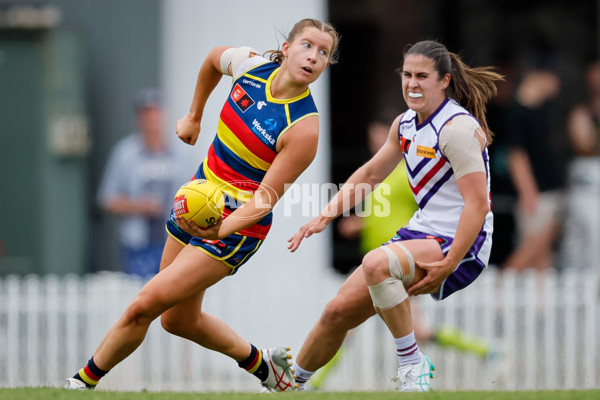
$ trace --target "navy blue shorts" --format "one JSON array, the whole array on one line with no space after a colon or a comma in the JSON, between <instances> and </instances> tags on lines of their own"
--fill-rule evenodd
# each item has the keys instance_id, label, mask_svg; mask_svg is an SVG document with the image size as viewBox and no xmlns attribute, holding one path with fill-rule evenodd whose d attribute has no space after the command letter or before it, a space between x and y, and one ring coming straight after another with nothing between
<instances>
[{"instance_id":1,"label":"navy blue shorts","mask_svg":"<svg viewBox=\"0 0 600 400\"><path fill-rule=\"evenodd\" d=\"M184 245L190 244L196 247L211 257L222 262L232 270L230 275L235 274L241 266L247 262L255 252L259 249L264 240L248 236L237 234L233 234L221 240L208 240L192 236L177 226L175 214L172 210L171 215L166 224L166 228L169 235Z\"/></svg>"},{"instance_id":2,"label":"navy blue shorts","mask_svg":"<svg viewBox=\"0 0 600 400\"><path fill-rule=\"evenodd\" d=\"M458 265L454 272L442 283L439 292L430 294L436 300L443 300L453 293L466 287L474 281L481 273L487 265L475 256L479 251L479 241L476 241ZM439 244L444 255L446 255L450 248L453 241L453 237L431 235L421 232L401 228L392 239L390 239L387 243L416 239L435 239Z\"/></svg>"}]
</instances>

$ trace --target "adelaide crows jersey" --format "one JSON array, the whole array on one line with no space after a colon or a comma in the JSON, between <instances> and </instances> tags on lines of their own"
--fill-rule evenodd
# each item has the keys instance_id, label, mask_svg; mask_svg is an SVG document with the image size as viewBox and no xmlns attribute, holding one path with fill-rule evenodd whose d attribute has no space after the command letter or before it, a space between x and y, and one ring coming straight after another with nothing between
<instances>
[{"instance_id":1,"label":"adelaide crows jersey","mask_svg":"<svg viewBox=\"0 0 600 400\"><path fill-rule=\"evenodd\" d=\"M219 185L226 197L225 217L252 197L277 154L277 142L281 135L299 121L310 116L318 115L316 106L309 89L300 95L290 99L276 99L271 96L271 85L281 66L262 57L263 62L239 74L234 78L231 90L221 112L216 135L203 162L196 173L196 178L205 178ZM270 213L256 224L240 232L245 235L264 239L271 225L272 213Z\"/></svg>"}]
</instances>

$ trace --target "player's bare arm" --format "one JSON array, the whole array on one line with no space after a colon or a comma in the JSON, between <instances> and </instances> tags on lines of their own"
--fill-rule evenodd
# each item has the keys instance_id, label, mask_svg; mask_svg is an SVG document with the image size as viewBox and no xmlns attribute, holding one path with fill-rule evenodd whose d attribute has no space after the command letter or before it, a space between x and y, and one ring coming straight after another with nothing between
<instances>
[{"instance_id":1,"label":"player's bare arm","mask_svg":"<svg viewBox=\"0 0 600 400\"><path fill-rule=\"evenodd\" d=\"M443 128L440 138L440 144L454 169L458 188L465 202L459 221L453 245L444 259L438 262L430 263L425 263L415 260L417 266L427 271L425 278L411 287L407 292L411 295L431 293L437 290L443 282L456 268L474 242L482 227L489 209L487 179L482 153L486 143L482 132L472 125L469 119L458 119L454 122ZM450 137L449 143L442 139L446 139Z\"/></svg>"},{"instance_id":2,"label":"player's bare arm","mask_svg":"<svg viewBox=\"0 0 600 400\"><path fill-rule=\"evenodd\" d=\"M221 71L220 62L223 52L230 47L220 46L212 49L204 60L199 72L196 84L193 98L189 113L180 119L176 125L176 132L179 138L184 142L190 145L195 145L200 132L201 122L205 105L210 95L219 82L223 75Z\"/></svg>"},{"instance_id":3,"label":"player's bare arm","mask_svg":"<svg viewBox=\"0 0 600 400\"><path fill-rule=\"evenodd\" d=\"M331 221L363 200L357 196L355 189L358 183L366 183L372 188L386 178L402 159L402 153L400 144L397 137L397 131L400 118L399 116L391 126L387 141L377 153L371 159L352 174L342 188L332 199L321 213L308 223L302 226L288 241L289 243L288 248L292 253L299 247L303 239L311 236L312 234L322 232ZM366 196L368 193L361 192Z\"/></svg>"},{"instance_id":4,"label":"player's bare arm","mask_svg":"<svg viewBox=\"0 0 600 400\"><path fill-rule=\"evenodd\" d=\"M245 203L225 220L221 220L214 226L207 228L202 228L189 224L194 232L188 232L196 236L208 239L219 239L241 230L256 223L271 211L280 198L284 195L285 191L313 161L317 150L319 122L318 117L314 116L299 122L291 128L281 139L281 149L275 158L259 187L249 201Z\"/></svg>"}]
</instances>

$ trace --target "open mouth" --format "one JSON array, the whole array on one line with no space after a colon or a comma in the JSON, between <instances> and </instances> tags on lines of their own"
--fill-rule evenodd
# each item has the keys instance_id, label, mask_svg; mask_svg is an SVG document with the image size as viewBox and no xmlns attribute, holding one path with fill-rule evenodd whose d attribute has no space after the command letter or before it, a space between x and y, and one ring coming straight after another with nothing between
<instances>
[{"instance_id":1,"label":"open mouth","mask_svg":"<svg viewBox=\"0 0 600 400\"><path fill-rule=\"evenodd\" d=\"M302 67L302 69L308 73L312 73L312 69L308 67Z\"/></svg>"},{"instance_id":2,"label":"open mouth","mask_svg":"<svg viewBox=\"0 0 600 400\"><path fill-rule=\"evenodd\" d=\"M415 99L422 98L423 96L423 94L422 93L408 92L408 97Z\"/></svg>"}]
</instances>

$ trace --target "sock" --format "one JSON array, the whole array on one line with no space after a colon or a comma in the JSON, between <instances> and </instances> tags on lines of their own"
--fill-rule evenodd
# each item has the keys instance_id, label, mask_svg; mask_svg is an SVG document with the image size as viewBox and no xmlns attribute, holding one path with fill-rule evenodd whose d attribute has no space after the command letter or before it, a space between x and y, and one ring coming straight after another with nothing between
<instances>
[{"instance_id":1,"label":"sock","mask_svg":"<svg viewBox=\"0 0 600 400\"><path fill-rule=\"evenodd\" d=\"M255 376L262 382L266 380L268 376L268 367L262 356L262 351L258 349L253 345L251 343L251 348L250 355L244 360L238 363L239 366Z\"/></svg>"},{"instance_id":2,"label":"sock","mask_svg":"<svg viewBox=\"0 0 600 400\"><path fill-rule=\"evenodd\" d=\"M398 358L399 366L402 366L410 364L417 364L422 361L422 357L419 348L414 335L414 330L410 334L401 338L393 338L396 345Z\"/></svg>"},{"instance_id":3,"label":"sock","mask_svg":"<svg viewBox=\"0 0 600 400\"><path fill-rule=\"evenodd\" d=\"M102 370L98 367L97 367L92 357L88 362L87 365L80 369L78 373L73 376L74 379L77 379L85 383L88 388L94 388L98 383L101 378L109 372Z\"/></svg>"},{"instance_id":4,"label":"sock","mask_svg":"<svg viewBox=\"0 0 600 400\"><path fill-rule=\"evenodd\" d=\"M299 386L299 390L303 390L304 388L305 383L313 376L315 372L312 372L305 370L298 365L296 361L294 361L293 364L293 368L295 372L296 377L295 381Z\"/></svg>"}]
</instances>

